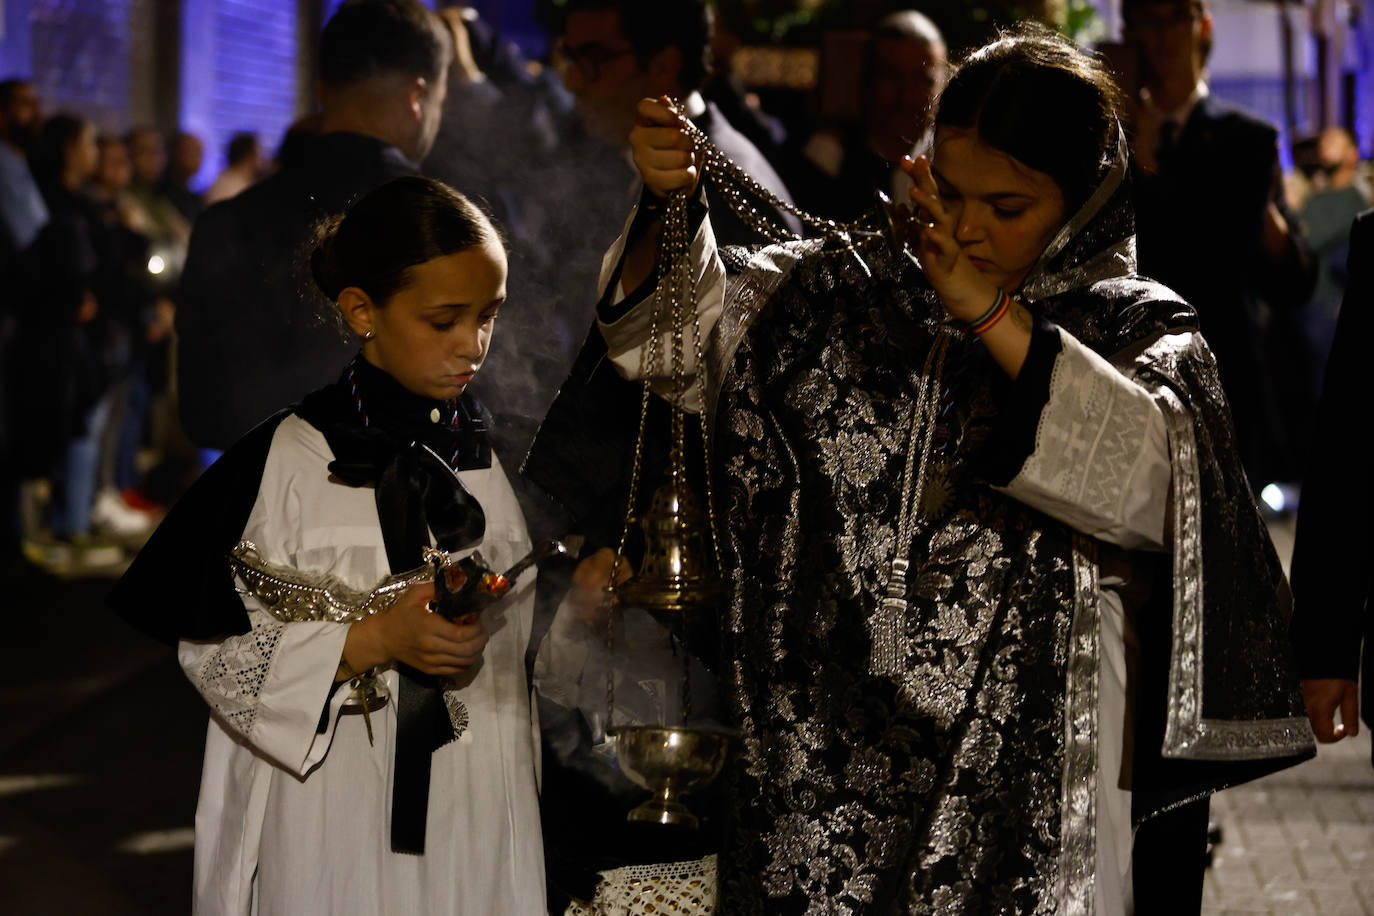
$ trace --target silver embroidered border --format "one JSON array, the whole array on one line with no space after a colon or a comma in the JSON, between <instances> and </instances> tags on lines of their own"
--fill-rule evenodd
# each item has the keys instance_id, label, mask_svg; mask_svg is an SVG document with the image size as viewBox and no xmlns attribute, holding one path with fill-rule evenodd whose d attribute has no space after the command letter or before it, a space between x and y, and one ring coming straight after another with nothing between
<instances>
[{"instance_id":1,"label":"silver embroidered border","mask_svg":"<svg viewBox=\"0 0 1374 916\"><path fill-rule=\"evenodd\" d=\"M725 305L709 341L709 365L713 369L708 375L706 417L714 417L720 392L737 348L758 314L761 306L768 301L802 258L821 250L824 245L824 239L810 239L765 246L755 253L737 277L729 280L725 292Z\"/></svg>"},{"instance_id":2,"label":"silver embroidered border","mask_svg":"<svg viewBox=\"0 0 1374 916\"><path fill-rule=\"evenodd\" d=\"M1167 386L1158 387L1156 397L1165 418L1170 442L1174 500L1173 543L1174 612L1166 723L1162 754L1166 757L1206 760L1236 760L1286 756L1310 750L1311 740L1307 719L1298 717L1248 721L1203 719L1203 618L1204 614L1200 476L1192 416L1177 395Z\"/></svg>"},{"instance_id":3,"label":"silver embroidered border","mask_svg":"<svg viewBox=\"0 0 1374 916\"><path fill-rule=\"evenodd\" d=\"M355 589L330 573L300 570L264 560L255 544L243 539L233 548L228 559L230 570L241 585L236 586L239 594L256 598L266 612L282 623L325 621L338 623L356 621L391 607L411 585L434 579L433 559L445 565L450 558L446 552L425 548L423 565L403 573L388 575L370 590Z\"/></svg>"},{"instance_id":4,"label":"silver embroidered border","mask_svg":"<svg viewBox=\"0 0 1374 916\"><path fill-rule=\"evenodd\" d=\"M1067 663L1064 715L1065 745L1061 799L1061 818L1059 866L1059 914L1093 914L1096 853L1097 809L1099 670L1099 625L1100 603L1096 547L1090 538L1075 534L1073 558L1075 593Z\"/></svg>"}]
</instances>

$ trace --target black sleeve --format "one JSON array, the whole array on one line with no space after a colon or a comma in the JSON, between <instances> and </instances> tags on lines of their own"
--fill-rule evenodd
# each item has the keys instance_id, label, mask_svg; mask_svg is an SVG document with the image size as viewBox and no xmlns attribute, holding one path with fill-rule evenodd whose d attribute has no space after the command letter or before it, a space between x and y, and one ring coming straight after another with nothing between
<instances>
[{"instance_id":1,"label":"black sleeve","mask_svg":"<svg viewBox=\"0 0 1374 916\"><path fill-rule=\"evenodd\" d=\"M1300 675L1305 678L1357 678L1361 643L1368 632L1368 602L1372 584L1370 556L1374 549L1374 491L1365 426L1374 392L1366 351L1374 326L1374 212L1366 212L1354 223L1349 253L1349 278L1328 363L1300 504L1292 567L1294 610L1291 627Z\"/></svg>"},{"instance_id":2,"label":"black sleeve","mask_svg":"<svg viewBox=\"0 0 1374 916\"><path fill-rule=\"evenodd\" d=\"M1282 173L1276 153L1270 164L1271 171L1269 201L1275 205L1288 228L1288 243L1283 258L1277 260L1267 257L1261 259L1261 268L1265 272L1266 300L1275 308L1293 310L1303 307L1310 300L1316 281L1318 264L1301 221L1286 205L1282 188Z\"/></svg>"},{"instance_id":3,"label":"black sleeve","mask_svg":"<svg viewBox=\"0 0 1374 916\"><path fill-rule=\"evenodd\" d=\"M991 484L1002 486L1009 484L1017 475L1034 450L1041 413L1048 402L1054 365L1063 346L1056 326L1046 318L1037 316L1032 330L1030 348L1017 379L995 386L999 403L999 413L981 463L983 472Z\"/></svg>"},{"instance_id":4,"label":"black sleeve","mask_svg":"<svg viewBox=\"0 0 1374 916\"><path fill-rule=\"evenodd\" d=\"M631 291L619 302L612 304L611 300L619 283L624 261L623 254L596 306L597 317L602 323L610 324L622 318L651 295L657 286L659 276L657 272ZM661 217L665 202L645 189L642 193L636 216L627 234L626 250L639 239L654 221ZM707 208L699 190L688 202L688 239L695 237L707 215Z\"/></svg>"}]
</instances>

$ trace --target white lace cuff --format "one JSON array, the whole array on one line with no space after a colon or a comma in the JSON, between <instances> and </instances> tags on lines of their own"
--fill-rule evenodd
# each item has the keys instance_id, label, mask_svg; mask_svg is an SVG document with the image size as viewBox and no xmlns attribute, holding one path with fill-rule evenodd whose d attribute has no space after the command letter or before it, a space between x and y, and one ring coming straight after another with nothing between
<instances>
[{"instance_id":1,"label":"white lace cuff","mask_svg":"<svg viewBox=\"0 0 1374 916\"><path fill-rule=\"evenodd\" d=\"M1062 348L1052 371L1049 398L1041 414L1034 450L1016 477L1001 491L1099 540L1129 548L1162 549L1171 470L1164 417L1148 392L1100 356L1060 329Z\"/></svg>"},{"instance_id":2,"label":"white lace cuff","mask_svg":"<svg viewBox=\"0 0 1374 916\"><path fill-rule=\"evenodd\" d=\"M275 621L256 626L247 633L230 637L222 641L200 661L191 680L215 713L229 726L245 738L251 737L256 720L263 687L269 676L286 625Z\"/></svg>"}]
</instances>

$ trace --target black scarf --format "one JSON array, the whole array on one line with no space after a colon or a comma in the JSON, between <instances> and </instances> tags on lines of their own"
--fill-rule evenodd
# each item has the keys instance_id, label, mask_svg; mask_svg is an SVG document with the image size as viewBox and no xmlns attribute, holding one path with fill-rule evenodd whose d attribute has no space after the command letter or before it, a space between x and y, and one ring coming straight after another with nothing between
<instances>
[{"instance_id":1,"label":"black scarf","mask_svg":"<svg viewBox=\"0 0 1374 916\"><path fill-rule=\"evenodd\" d=\"M359 356L350 363L339 382L306 398L297 412L323 433L335 457L328 470L343 483L353 486L373 486L390 572L399 574L417 566L432 530L436 547L454 551L480 542L486 526L482 508L457 480L456 471L491 466L490 449L480 408L470 395L441 402L417 396ZM393 777L391 841L392 851L421 854L424 850L432 753L457 737L444 702L442 686L433 678L403 664L398 666L397 739Z\"/></svg>"}]
</instances>

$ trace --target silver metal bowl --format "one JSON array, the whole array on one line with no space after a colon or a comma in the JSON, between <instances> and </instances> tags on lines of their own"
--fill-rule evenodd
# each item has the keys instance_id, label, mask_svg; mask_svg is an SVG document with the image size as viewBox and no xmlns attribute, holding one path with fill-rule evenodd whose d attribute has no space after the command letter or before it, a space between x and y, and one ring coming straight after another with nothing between
<instances>
[{"instance_id":1,"label":"silver metal bowl","mask_svg":"<svg viewBox=\"0 0 1374 916\"><path fill-rule=\"evenodd\" d=\"M646 822L695 828L700 822L680 798L711 783L723 768L730 736L726 731L673 726L636 725L617 727L609 730L614 739L620 767L630 780L653 793L653 797L630 812L627 819L634 822Z\"/></svg>"}]
</instances>

